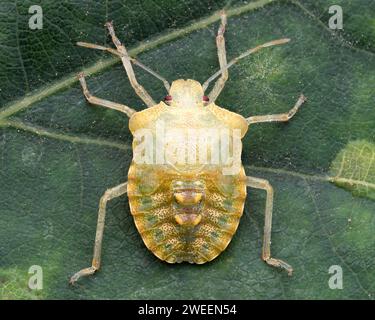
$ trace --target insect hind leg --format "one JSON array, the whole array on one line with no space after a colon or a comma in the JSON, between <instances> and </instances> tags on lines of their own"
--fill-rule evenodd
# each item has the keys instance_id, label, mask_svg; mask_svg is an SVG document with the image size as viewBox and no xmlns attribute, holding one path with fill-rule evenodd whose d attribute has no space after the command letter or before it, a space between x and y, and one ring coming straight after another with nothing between
<instances>
[{"instance_id":1,"label":"insect hind leg","mask_svg":"<svg viewBox=\"0 0 375 320\"><path fill-rule=\"evenodd\" d=\"M73 284L81 278L86 276L93 275L100 268L101 260L101 256L102 242L105 223L106 208L107 202L113 199L123 195L127 192L127 182L126 182L113 188L107 190L100 199L98 217L94 249L94 253L91 267L85 268L79 271L73 275L70 279L69 283Z\"/></svg>"},{"instance_id":2,"label":"insect hind leg","mask_svg":"<svg viewBox=\"0 0 375 320\"><path fill-rule=\"evenodd\" d=\"M292 275L293 269L290 265L282 260L271 257L271 252L270 248L271 244L272 215L273 207L273 189L271 185L268 180L247 176L246 186L254 188L265 190L267 194L266 201L264 230L263 241L262 258L267 264L272 266L281 268L287 271L289 275Z\"/></svg>"}]
</instances>

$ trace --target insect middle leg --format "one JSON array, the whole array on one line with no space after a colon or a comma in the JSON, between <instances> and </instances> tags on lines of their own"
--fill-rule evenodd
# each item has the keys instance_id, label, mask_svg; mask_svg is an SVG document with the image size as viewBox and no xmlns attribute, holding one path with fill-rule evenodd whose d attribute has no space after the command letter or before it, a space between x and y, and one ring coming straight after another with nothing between
<instances>
[{"instance_id":1,"label":"insect middle leg","mask_svg":"<svg viewBox=\"0 0 375 320\"><path fill-rule=\"evenodd\" d=\"M290 111L286 113L269 115L254 116L246 118L247 123L250 124L265 122L285 122L290 120L296 113L302 104L306 101L306 98L302 93L294 106Z\"/></svg>"},{"instance_id":2,"label":"insect middle leg","mask_svg":"<svg viewBox=\"0 0 375 320\"><path fill-rule=\"evenodd\" d=\"M290 276L293 271L292 267L287 263L282 260L271 257L271 252L270 248L271 244L272 215L273 209L273 188L267 180L253 177L247 176L247 180L246 185L253 188L265 190L267 194L266 201L265 216L264 231L263 240L262 259L268 264L272 266L281 268L287 271Z\"/></svg>"},{"instance_id":3,"label":"insect middle leg","mask_svg":"<svg viewBox=\"0 0 375 320\"><path fill-rule=\"evenodd\" d=\"M125 47L119 40L115 34L113 26L111 22L108 22L105 24L112 38L112 40L121 56L122 62L127 74L130 82L133 88L137 94L144 102L148 107L153 107L156 103L144 88L144 87L139 84L136 78L131 62L131 60Z\"/></svg>"},{"instance_id":4,"label":"insect middle leg","mask_svg":"<svg viewBox=\"0 0 375 320\"><path fill-rule=\"evenodd\" d=\"M79 72L78 76L83 92L88 102L93 104L98 105L112 109L125 113L129 118L136 112L135 110L129 107L122 104L99 98L92 96L87 87L84 74Z\"/></svg>"},{"instance_id":5,"label":"insect middle leg","mask_svg":"<svg viewBox=\"0 0 375 320\"><path fill-rule=\"evenodd\" d=\"M227 22L227 17L224 11L221 14L221 23L219 27L216 39L216 43L218 52L218 57L220 66L221 76L216 82L213 88L208 95L211 102L215 101L223 89L228 78L228 69L226 68L227 62L226 52L225 41L224 35Z\"/></svg>"},{"instance_id":6,"label":"insect middle leg","mask_svg":"<svg viewBox=\"0 0 375 320\"><path fill-rule=\"evenodd\" d=\"M126 182L113 188L107 190L101 198L100 200L97 225L95 242L94 249L94 253L91 267L85 268L81 270L76 273L71 277L69 283L73 284L80 278L86 276L92 275L100 268L101 260L101 256L102 242L105 223L106 208L107 202L113 199L123 195L127 192L127 182Z\"/></svg>"}]
</instances>

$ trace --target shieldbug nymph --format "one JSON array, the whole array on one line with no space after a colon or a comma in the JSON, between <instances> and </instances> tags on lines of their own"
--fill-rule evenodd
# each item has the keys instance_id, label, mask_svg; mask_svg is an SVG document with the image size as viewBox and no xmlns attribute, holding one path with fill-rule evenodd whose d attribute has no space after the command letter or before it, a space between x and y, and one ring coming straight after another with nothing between
<instances>
[{"instance_id":1,"label":"shieldbug nymph","mask_svg":"<svg viewBox=\"0 0 375 320\"><path fill-rule=\"evenodd\" d=\"M128 56L127 50L116 36L112 23L106 25L116 49L80 42L80 46L107 51L120 57L130 82L136 93L149 108L138 112L128 106L95 97L89 93L83 73L78 76L85 97L90 103L117 110L126 114L129 118L129 128L133 136L133 157L128 174L128 181L106 191L100 200L93 260L90 267L80 270L71 277L70 282L73 283L83 276L93 275L100 267L102 243L107 202L112 199L127 194L130 208L136 227L148 249L160 259L169 263L189 262L195 264L202 264L212 260L225 250L236 231L243 213L247 187L265 190L267 195L266 200L262 258L267 264L286 270L290 275L293 270L291 266L282 260L271 257L271 234L273 199L273 188L267 180L246 175L241 160L242 145L241 140L245 135L249 125L264 122L285 122L291 119L305 100L302 93L292 109L288 113L245 117L217 106L215 102L228 78L228 69L239 60L263 48L287 43L290 39L280 39L269 42L248 50L227 63L224 34L227 22L226 16L223 11L216 39L220 69L202 84L194 80L174 80L171 85L161 76L135 59ZM137 65L162 81L167 91L166 98L157 104L144 88L137 81L132 64ZM204 94L211 81L217 79L209 93Z\"/></svg>"}]
</instances>

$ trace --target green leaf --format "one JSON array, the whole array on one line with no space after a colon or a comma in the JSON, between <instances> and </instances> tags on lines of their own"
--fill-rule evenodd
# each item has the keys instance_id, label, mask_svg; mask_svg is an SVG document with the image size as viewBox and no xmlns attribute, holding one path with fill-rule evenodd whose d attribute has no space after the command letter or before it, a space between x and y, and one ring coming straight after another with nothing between
<instances>
[{"instance_id":1,"label":"green leaf","mask_svg":"<svg viewBox=\"0 0 375 320\"><path fill-rule=\"evenodd\" d=\"M343 29L335 31L337 35L342 37L354 45L358 48L362 48L375 53L375 18L374 14L375 8L375 2L372 1L362 0L349 1L345 0L338 0L334 2L323 0L304 0L303 2L306 6L307 12L315 16L328 26L328 19L334 15L329 13L329 8L333 5L337 5L341 6L343 14Z\"/></svg>"},{"instance_id":2,"label":"green leaf","mask_svg":"<svg viewBox=\"0 0 375 320\"><path fill-rule=\"evenodd\" d=\"M38 290L31 290L28 286L28 273L24 271L15 268L13 269L0 269L0 300L7 300L23 299L34 300L42 298L42 291Z\"/></svg>"},{"instance_id":3,"label":"green leaf","mask_svg":"<svg viewBox=\"0 0 375 320\"><path fill-rule=\"evenodd\" d=\"M347 147L341 150L332 164L331 172L333 177L331 181L338 185L353 191L355 195L367 197L375 200L375 145L366 141L354 141L348 143Z\"/></svg>"},{"instance_id":4,"label":"green leaf","mask_svg":"<svg viewBox=\"0 0 375 320\"><path fill-rule=\"evenodd\" d=\"M366 31L359 26L350 10L344 10L348 33L330 32L326 12L327 3L323 1L196 1L127 1L98 2L87 0L79 3L44 1L44 29L34 31L28 30L28 3L1 2L0 19L2 45L0 49L1 75L0 143L1 149L0 196L0 291L3 298L87 298L141 299L194 298L232 298L373 299L375 294L374 248L375 208L372 190L365 191L361 183L374 184L372 158L375 138L374 85L375 76L374 39L370 34L357 42L352 40ZM113 110L90 106L85 100L74 74L81 70L90 75L87 80L91 92L99 97L122 103L139 110L145 107L133 91L117 58L102 52L75 47L77 40L110 45L103 26L105 20L113 20L119 36L129 47L130 53L171 81L180 78L191 78L203 82L218 69L215 39L219 16L217 10L225 6L229 17L226 33L227 51L229 59L256 45L286 36L293 40L287 45L265 49L245 59L230 69L230 78L216 104L246 116L286 112L292 107L302 91L309 100L289 123L252 125L244 139L243 160L247 174L268 179L275 189L272 237L272 254L289 262L295 271L292 277L268 266L259 258L261 252L265 197L262 191L250 190L239 229L226 251L210 263L200 266L184 264L168 265L158 260L145 248L132 220L126 196L111 201L108 208L103 246L102 269L95 276L82 280L74 287L68 286L68 279L76 271L90 264L95 233L98 201L105 190L125 181L131 157L131 139L126 116ZM138 80L158 102L166 94L161 82L136 67ZM43 267L43 290L31 293L27 286L29 268L32 264ZM330 289L328 270L334 264L343 268L343 289ZM351 1L350 8L368 8L364 16L374 19L375 11L370 1ZM351 160L339 171L338 166L346 153ZM354 179L357 185L342 184L342 179ZM366 153L355 152L360 146L366 146ZM367 165L371 174L363 173Z\"/></svg>"}]
</instances>

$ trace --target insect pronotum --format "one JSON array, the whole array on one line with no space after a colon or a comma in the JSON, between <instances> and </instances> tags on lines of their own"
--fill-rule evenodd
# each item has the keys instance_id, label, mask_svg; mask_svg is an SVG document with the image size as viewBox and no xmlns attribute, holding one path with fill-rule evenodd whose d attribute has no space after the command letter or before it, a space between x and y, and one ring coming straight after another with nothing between
<instances>
[{"instance_id":1,"label":"insect pronotum","mask_svg":"<svg viewBox=\"0 0 375 320\"><path fill-rule=\"evenodd\" d=\"M224 34L227 22L226 15L222 11L221 20L216 39L220 69L202 85L194 80L175 80L170 87L167 80L135 59L128 56L127 50L115 34L112 23L108 22L106 25L116 49L89 43L77 42L80 46L107 51L120 57L130 82L136 93L149 108L139 112L125 105L98 98L89 93L83 72L78 75L84 94L89 103L117 110L126 114L129 118L129 127L133 137L133 159L128 172L128 181L107 190L100 200L93 260L90 267L80 270L71 277L70 283L76 282L79 278L93 274L100 268L102 243L107 201L127 193L131 214L146 246L160 259L170 263L186 262L200 264L213 260L226 248L236 231L243 212L247 187L265 190L267 195L266 200L262 258L267 264L284 269L291 275L293 268L282 260L271 257L270 251L273 198L273 188L267 180L246 175L241 162L242 140L250 124L265 122L286 122L292 118L306 99L302 94L289 112L280 114L253 116L247 118L215 105L215 101L223 89L228 77L228 68L243 58L263 48L288 43L290 39L280 39L269 42L248 50L228 63L226 55ZM138 83L131 64L139 66L163 82L168 94L165 99L157 104L144 88ZM217 78L212 90L205 96L208 85Z\"/></svg>"}]
</instances>

